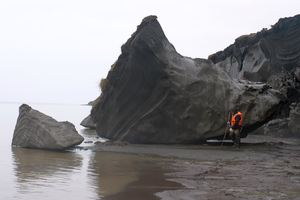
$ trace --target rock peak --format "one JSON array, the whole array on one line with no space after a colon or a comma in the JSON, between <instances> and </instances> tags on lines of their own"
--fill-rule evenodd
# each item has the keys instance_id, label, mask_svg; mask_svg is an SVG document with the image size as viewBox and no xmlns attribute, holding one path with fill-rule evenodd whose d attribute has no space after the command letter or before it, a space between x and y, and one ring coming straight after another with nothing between
<instances>
[{"instance_id":1,"label":"rock peak","mask_svg":"<svg viewBox=\"0 0 300 200\"><path fill-rule=\"evenodd\" d=\"M262 84L255 84L245 81L238 81L231 79L228 73L216 66L211 61L204 59L194 59L179 55L165 35L156 17L151 16L144 19L135 32L122 47L122 52L106 79L106 85L91 112L92 119L96 124L96 131L99 136L113 140L123 140L132 143L196 143L211 138L222 137L227 124L228 113L233 106L238 105L243 114L245 121L245 135L251 129L268 120L276 113L281 105L281 99L276 92Z\"/></svg>"}]
</instances>

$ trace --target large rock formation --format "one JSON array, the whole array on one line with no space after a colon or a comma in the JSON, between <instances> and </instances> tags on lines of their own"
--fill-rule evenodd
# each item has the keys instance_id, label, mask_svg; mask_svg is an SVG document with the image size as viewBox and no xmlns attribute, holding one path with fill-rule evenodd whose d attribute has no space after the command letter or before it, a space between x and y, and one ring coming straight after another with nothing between
<instances>
[{"instance_id":1,"label":"large rock formation","mask_svg":"<svg viewBox=\"0 0 300 200\"><path fill-rule=\"evenodd\" d=\"M286 126L290 116L291 110L290 105L295 102L298 103L300 100L300 31L300 14L293 17L280 19L270 30L264 29L262 31L248 35L241 36L235 40L235 43L226 48L224 51L220 51L210 56L209 59L219 67L224 69L229 73L232 78L242 79L243 78L252 81L259 81L267 83L273 88L279 90L287 99L279 116L277 116L279 119L264 126L265 134L286 135L282 133L290 133L294 128L290 124L286 130ZM279 121L281 125L284 121L285 126L280 126L281 133L275 131L274 127L277 127ZM265 126L270 125L270 129Z\"/></svg>"},{"instance_id":2,"label":"large rock formation","mask_svg":"<svg viewBox=\"0 0 300 200\"><path fill-rule=\"evenodd\" d=\"M23 147L31 148L48 149L53 149L57 150L69 148L79 144L83 142L84 138L76 131L75 127L72 123L68 122L58 122L53 118L33 109L29 105L24 104L19 107L19 115L15 129L12 141L12 145Z\"/></svg>"},{"instance_id":3,"label":"large rock formation","mask_svg":"<svg viewBox=\"0 0 300 200\"><path fill-rule=\"evenodd\" d=\"M155 16L150 16L145 18L125 44L121 47L122 52L103 84L101 96L96 100L91 113L92 118L96 124L96 129L99 136L114 140L123 140L133 143L196 143L211 138L222 138L224 134L229 111L233 106L237 105L244 116L244 135L276 116L282 104L282 95L277 91L272 89L266 84L232 79L226 71L214 65L211 61L204 59L194 59L180 55L166 37Z\"/></svg>"}]
</instances>

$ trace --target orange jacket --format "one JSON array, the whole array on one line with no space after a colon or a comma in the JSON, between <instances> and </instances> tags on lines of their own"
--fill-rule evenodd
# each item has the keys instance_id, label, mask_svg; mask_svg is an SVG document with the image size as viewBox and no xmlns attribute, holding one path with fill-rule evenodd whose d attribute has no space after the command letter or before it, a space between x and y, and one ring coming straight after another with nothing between
<instances>
[{"instance_id":1,"label":"orange jacket","mask_svg":"<svg viewBox=\"0 0 300 200\"><path fill-rule=\"evenodd\" d=\"M241 126L242 124L242 113L238 111L238 112L233 115L231 119L231 126L234 128L232 129L237 128L237 126ZM240 119L237 125L236 126L235 124L236 122L236 117L239 116L240 116ZM233 126L235 125L235 127Z\"/></svg>"}]
</instances>

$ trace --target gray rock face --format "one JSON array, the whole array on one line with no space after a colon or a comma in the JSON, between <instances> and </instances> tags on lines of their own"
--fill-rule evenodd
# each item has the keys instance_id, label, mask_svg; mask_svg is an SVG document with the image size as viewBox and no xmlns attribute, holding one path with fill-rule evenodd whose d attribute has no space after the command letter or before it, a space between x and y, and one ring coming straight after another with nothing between
<instances>
[{"instance_id":1,"label":"gray rock face","mask_svg":"<svg viewBox=\"0 0 300 200\"><path fill-rule=\"evenodd\" d=\"M282 105L282 95L277 91L269 88L267 84L232 79L225 70L214 65L211 61L204 59L194 59L180 55L166 37L155 16L149 16L144 19L135 32L122 47L122 53L119 57L114 67L109 73L106 79L106 83L98 102L91 111L91 116L96 124L96 130L99 136L113 140L123 140L132 143L196 143L211 138L223 138L229 111L232 107L237 105L243 114L244 122L243 134L246 134L274 117Z\"/></svg>"},{"instance_id":2,"label":"gray rock face","mask_svg":"<svg viewBox=\"0 0 300 200\"><path fill-rule=\"evenodd\" d=\"M295 102L290 105L291 110L289 114L290 118L282 118L274 119L265 124L259 129L254 132L254 134L261 134L278 137L299 137L300 135L300 104Z\"/></svg>"},{"instance_id":3,"label":"gray rock face","mask_svg":"<svg viewBox=\"0 0 300 200\"><path fill-rule=\"evenodd\" d=\"M290 114L288 126L292 133L293 133L297 136L300 136L300 103L293 103L291 107L292 107L291 112L290 110Z\"/></svg>"},{"instance_id":4,"label":"gray rock face","mask_svg":"<svg viewBox=\"0 0 300 200\"><path fill-rule=\"evenodd\" d=\"M73 124L69 122L58 122L54 119L38 111L33 109L29 105L24 104L19 107L19 115L15 129L12 141L12 145L29 148L50 149L63 149L72 147L79 144L83 142L84 138L77 132Z\"/></svg>"},{"instance_id":5,"label":"gray rock face","mask_svg":"<svg viewBox=\"0 0 300 200\"><path fill-rule=\"evenodd\" d=\"M235 43L226 48L224 51L220 51L209 57L210 60L214 62L217 66L221 67L228 71L231 77L240 79L244 77L248 80L253 81L267 82L269 78L281 71L283 69L290 71L295 67L300 65L300 45L296 45L300 43L300 14L293 17L280 19L270 30L264 29L262 31L242 36L236 39Z\"/></svg>"},{"instance_id":6,"label":"gray rock face","mask_svg":"<svg viewBox=\"0 0 300 200\"><path fill-rule=\"evenodd\" d=\"M270 121L263 126L264 134L264 135L280 137L287 137L291 135L291 133L288 127L288 119L284 118L285 119L275 119L271 121Z\"/></svg>"},{"instance_id":7,"label":"gray rock face","mask_svg":"<svg viewBox=\"0 0 300 200\"><path fill-rule=\"evenodd\" d=\"M87 116L80 124L82 126L87 127L85 128L95 129L96 128L96 124L92 121L91 115Z\"/></svg>"},{"instance_id":8,"label":"gray rock face","mask_svg":"<svg viewBox=\"0 0 300 200\"><path fill-rule=\"evenodd\" d=\"M296 128L286 128L287 122L296 126L294 122L295 113L291 111L290 105L294 102L299 103L300 97L300 46L297 44L300 44L300 14L293 17L279 19L279 20L270 30L264 29L262 31L248 35L241 36L235 40L235 43L226 48L224 51L220 51L210 56L209 59L219 67L224 69L229 73L231 77L241 79L243 78L252 81L259 81L264 82L271 86L272 88L280 91L286 98L279 115L277 117L280 121L285 122L285 126L278 126L278 121L274 121L264 126L265 134L271 134L274 130L274 135L281 136L279 135L285 136L290 134L292 130L299 130ZM277 130L271 127L282 127ZM290 118L290 114L292 114L292 118Z\"/></svg>"}]
</instances>

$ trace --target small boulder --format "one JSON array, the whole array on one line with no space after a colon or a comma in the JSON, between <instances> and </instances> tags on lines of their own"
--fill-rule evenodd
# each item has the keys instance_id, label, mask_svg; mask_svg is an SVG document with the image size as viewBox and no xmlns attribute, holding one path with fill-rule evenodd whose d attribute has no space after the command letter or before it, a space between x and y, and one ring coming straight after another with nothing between
<instances>
[{"instance_id":1,"label":"small boulder","mask_svg":"<svg viewBox=\"0 0 300 200\"><path fill-rule=\"evenodd\" d=\"M91 115L88 116L84 119L83 120L80 124L82 126L87 127L85 128L95 129L96 128L96 124L92 121Z\"/></svg>"},{"instance_id":2,"label":"small boulder","mask_svg":"<svg viewBox=\"0 0 300 200\"><path fill-rule=\"evenodd\" d=\"M82 143L84 139L76 130L74 125L69 122L59 122L51 117L31 108L29 105L24 104L19 107L19 114L12 141L12 145L21 147L30 148L46 149L59 150L68 148L73 147Z\"/></svg>"},{"instance_id":3,"label":"small boulder","mask_svg":"<svg viewBox=\"0 0 300 200\"><path fill-rule=\"evenodd\" d=\"M168 40L155 16L147 16L121 48L121 53L113 67L109 72L101 89L101 94L91 110L91 116L96 125L97 134L101 137L111 140L120 140L138 144L191 144L200 143L209 139L222 139L227 125L227 116L232 107L237 106L243 114L243 123L244 127L241 137L245 137L250 132L277 116L285 100L285 96L264 83L232 79L225 70L221 69L208 60L197 58L192 58L180 55Z\"/></svg>"}]
</instances>

